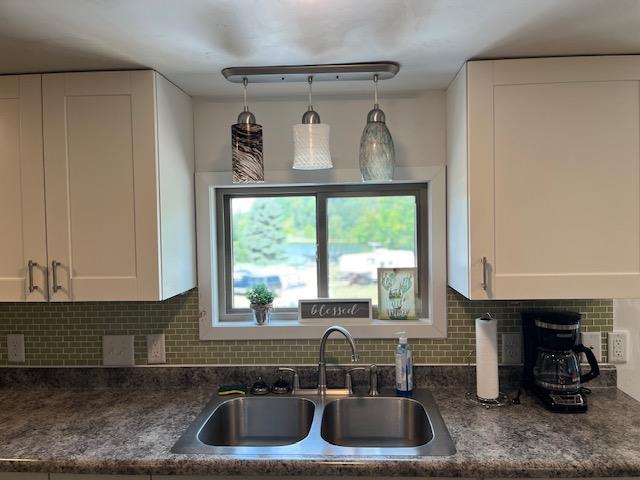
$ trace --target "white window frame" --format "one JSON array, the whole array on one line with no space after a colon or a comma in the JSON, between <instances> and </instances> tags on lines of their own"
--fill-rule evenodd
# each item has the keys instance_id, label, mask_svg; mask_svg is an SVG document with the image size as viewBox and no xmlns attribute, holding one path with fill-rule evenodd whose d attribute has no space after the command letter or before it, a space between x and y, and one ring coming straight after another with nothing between
<instances>
[{"instance_id":1,"label":"white window frame","mask_svg":"<svg viewBox=\"0 0 640 480\"><path fill-rule=\"evenodd\" d=\"M217 248L216 190L222 188L250 188L254 186L283 186L346 185L362 185L360 171L356 169L334 169L321 171L271 171L265 173L265 182L260 184L233 184L231 172L205 172L196 174L196 205L199 301L200 314L199 331L201 340L228 340L293 339L318 339L329 325L324 320L317 323L299 322L295 320L278 320L276 315L269 325L258 326L250 322L224 322L219 320ZM428 257L426 278L428 283L428 316L412 321L383 321L374 319L369 323L350 324L348 320L331 322L347 326L355 338L392 338L397 331L405 331L410 338L447 338L446 245L446 171L444 166L426 167L399 167L394 170L395 183L427 183L427 227Z\"/></svg>"}]
</instances>

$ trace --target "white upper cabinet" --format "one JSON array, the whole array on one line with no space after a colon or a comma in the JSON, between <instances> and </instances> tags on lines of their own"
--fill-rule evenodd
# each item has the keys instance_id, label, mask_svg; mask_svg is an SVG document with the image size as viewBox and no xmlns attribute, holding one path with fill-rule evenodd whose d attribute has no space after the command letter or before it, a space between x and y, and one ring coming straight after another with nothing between
<instances>
[{"instance_id":1,"label":"white upper cabinet","mask_svg":"<svg viewBox=\"0 0 640 480\"><path fill-rule=\"evenodd\" d=\"M485 61L467 63L448 90L448 192L449 284L470 299L624 298L640 296L640 57L621 56Z\"/></svg>"},{"instance_id":2,"label":"white upper cabinet","mask_svg":"<svg viewBox=\"0 0 640 480\"><path fill-rule=\"evenodd\" d=\"M0 77L0 246L0 301L47 301L46 267L47 261L45 223L44 179L42 148L41 75L17 75Z\"/></svg>"},{"instance_id":3,"label":"white upper cabinet","mask_svg":"<svg viewBox=\"0 0 640 480\"><path fill-rule=\"evenodd\" d=\"M155 72L150 71L52 74L43 76L43 116L48 252L52 301L117 300L158 300L167 298L195 286L195 267L192 111L190 98Z\"/></svg>"},{"instance_id":4,"label":"white upper cabinet","mask_svg":"<svg viewBox=\"0 0 640 480\"><path fill-rule=\"evenodd\" d=\"M99 300L161 300L195 287L194 171L191 98L153 71L113 72L69 73L0 78L0 156L3 168L0 211L3 236L0 252L0 300L94 301ZM33 281L43 289L29 293L28 260L36 261Z\"/></svg>"}]
</instances>

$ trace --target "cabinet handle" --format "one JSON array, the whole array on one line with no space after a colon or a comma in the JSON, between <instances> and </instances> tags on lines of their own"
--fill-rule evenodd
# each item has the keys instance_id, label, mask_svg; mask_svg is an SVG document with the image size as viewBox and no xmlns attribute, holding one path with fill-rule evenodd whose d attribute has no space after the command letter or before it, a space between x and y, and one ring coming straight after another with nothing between
<instances>
[{"instance_id":1,"label":"cabinet handle","mask_svg":"<svg viewBox=\"0 0 640 480\"><path fill-rule=\"evenodd\" d=\"M63 288L59 284L58 286L57 277L57 267L61 265L61 263L57 261L53 260L55 261L52 261L52 289L54 293L55 293Z\"/></svg>"},{"instance_id":2,"label":"cabinet handle","mask_svg":"<svg viewBox=\"0 0 640 480\"><path fill-rule=\"evenodd\" d=\"M34 286L33 275L33 268L39 266L37 262L34 262L30 260L28 262L28 284L29 284L28 288L30 293L35 292L33 291L39 290L39 286L35 285Z\"/></svg>"},{"instance_id":3,"label":"cabinet handle","mask_svg":"<svg viewBox=\"0 0 640 480\"><path fill-rule=\"evenodd\" d=\"M483 256L481 260L483 272L482 275L482 282L481 286L484 291L488 290L487 289L487 258Z\"/></svg>"}]
</instances>

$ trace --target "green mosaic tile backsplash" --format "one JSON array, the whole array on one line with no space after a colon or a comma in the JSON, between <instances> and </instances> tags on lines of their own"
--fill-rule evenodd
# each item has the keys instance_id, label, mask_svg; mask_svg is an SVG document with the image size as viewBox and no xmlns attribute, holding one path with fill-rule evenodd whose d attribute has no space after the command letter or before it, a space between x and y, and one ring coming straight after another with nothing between
<instances>
[{"instance_id":1,"label":"green mosaic tile backsplash","mask_svg":"<svg viewBox=\"0 0 640 480\"><path fill-rule=\"evenodd\" d=\"M165 333L167 363L177 365L200 364L312 364L317 362L318 340L200 341L198 331L198 295L196 289L163 302L91 302L69 303L0 303L0 365L8 365L6 334L21 333L25 335L26 364L33 366L73 366L100 365L102 361L102 335L135 335L135 364L146 364L146 334ZM413 339L414 363L463 364L473 360L475 318L488 311L499 320L499 332L520 332L519 311L526 309L571 310L583 313L583 331L602 332L603 357L606 361L606 332L613 330L613 306L610 300L471 301L450 289L448 293L448 307L449 337L443 340ZM362 362L384 364L392 363L396 339L374 340L365 339L357 341ZM328 346L328 356L332 362L349 363L350 356L346 342L332 339Z\"/></svg>"}]
</instances>

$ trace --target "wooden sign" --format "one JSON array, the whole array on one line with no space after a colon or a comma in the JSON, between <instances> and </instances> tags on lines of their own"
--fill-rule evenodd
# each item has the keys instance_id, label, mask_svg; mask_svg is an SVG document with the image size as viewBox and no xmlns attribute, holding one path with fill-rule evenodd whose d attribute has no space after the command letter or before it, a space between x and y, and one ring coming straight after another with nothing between
<instances>
[{"instance_id":1,"label":"wooden sign","mask_svg":"<svg viewBox=\"0 0 640 480\"><path fill-rule=\"evenodd\" d=\"M311 300L299 300L298 309L298 318L301 323L365 323L371 321L372 315L372 308L371 299L315 299Z\"/></svg>"}]
</instances>

